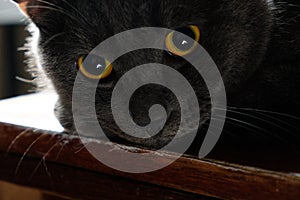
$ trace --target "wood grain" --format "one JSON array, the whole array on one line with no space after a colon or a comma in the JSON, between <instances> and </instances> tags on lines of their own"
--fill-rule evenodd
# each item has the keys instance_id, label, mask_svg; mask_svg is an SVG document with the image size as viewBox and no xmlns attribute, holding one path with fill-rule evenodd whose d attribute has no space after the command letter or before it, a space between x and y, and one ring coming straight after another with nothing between
<instances>
[{"instance_id":1,"label":"wood grain","mask_svg":"<svg viewBox=\"0 0 300 200\"><path fill-rule=\"evenodd\" d=\"M84 147L80 139L76 137L52 132L48 132L7 124L0 124L0 151L5 152L9 151L8 154L15 153L19 157L24 156L41 160L41 164L46 164L47 167L53 164L66 167L60 172L62 176L70 170L77 168L87 170L97 174L105 174L122 179L128 179L178 191L182 193L214 197L225 199L300 199L300 175L295 173L284 173L243 166L212 160L200 160L186 157L182 157L169 166L161 170L155 172L142 174L135 174L123 173L112 169L104 165L94 158ZM102 152L106 152L106 157L119 162L129 162L126 157L116 157L116 152L122 153L125 148L111 143L106 143L96 140L86 140L86 145L90 147L99 149ZM166 162L173 158L174 154L162 152L159 153L148 151L149 157L154 162ZM15 174L24 173L22 170L27 169L31 174L37 163L26 166L27 163L21 162ZM146 151L136 148L129 148L126 150L138 153ZM88 184L89 179L85 180L81 177L79 180L80 184ZM64 186L65 190L70 189ZM25 151L27 155L23 155Z\"/></svg>"},{"instance_id":2,"label":"wood grain","mask_svg":"<svg viewBox=\"0 0 300 200\"><path fill-rule=\"evenodd\" d=\"M188 199L192 200L201 199L212 199L210 198L200 196L202 195L191 194L173 189L153 185L120 177L107 175L97 172L75 167L72 167L47 161L46 164L41 165L37 170L33 170L39 165L40 159L26 158L22 161L22 166L16 174L15 170L21 157L11 154L6 156L5 154L0 154L0 159L2 163L0 177L0 179L29 187L38 188L43 194L51 192L50 194L60 195L66 199L103 200L137 199L154 200L152 199L167 200L171 199L176 200L183 200ZM58 198L51 198L56 200Z\"/></svg>"}]
</instances>

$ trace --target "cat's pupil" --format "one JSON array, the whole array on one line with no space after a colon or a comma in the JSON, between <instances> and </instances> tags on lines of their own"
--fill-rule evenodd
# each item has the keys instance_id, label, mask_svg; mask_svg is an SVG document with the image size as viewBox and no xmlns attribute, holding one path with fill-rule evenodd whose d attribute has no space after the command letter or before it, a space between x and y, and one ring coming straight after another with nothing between
<instances>
[{"instance_id":1,"label":"cat's pupil","mask_svg":"<svg viewBox=\"0 0 300 200\"><path fill-rule=\"evenodd\" d=\"M175 46L179 49L183 51L186 51L192 48L194 44L195 35L193 31L189 28L183 28L176 30L179 32L183 34L180 34L176 32L174 32L173 38L173 42Z\"/></svg>"},{"instance_id":2,"label":"cat's pupil","mask_svg":"<svg viewBox=\"0 0 300 200\"><path fill-rule=\"evenodd\" d=\"M103 73L106 67L106 63L105 59L99 56L91 55L88 57L89 58L85 60L84 65L85 70L91 74L95 75L99 75Z\"/></svg>"}]
</instances>

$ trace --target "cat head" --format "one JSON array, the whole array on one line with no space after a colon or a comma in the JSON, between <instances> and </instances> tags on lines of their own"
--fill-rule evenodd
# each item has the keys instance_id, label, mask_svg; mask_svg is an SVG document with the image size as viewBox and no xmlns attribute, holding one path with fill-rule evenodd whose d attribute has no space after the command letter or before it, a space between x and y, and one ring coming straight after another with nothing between
<instances>
[{"instance_id":1,"label":"cat head","mask_svg":"<svg viewBox=\"0 0 300 200\"><path fill-rule=\"evenodd\" d=\"M197 28L201 34L199 42L208 52L212 56L222 75L229 97L236 94L238 90L242 89L246 80L250 78L257 69L264 56L269 39L271 24L271 16L266 1L254 0L230 0L226 1L220 0L211 1L207 0L138 0L134 1L126 0L121 1L115 0L91 0L87 1L77 0L16 0L22 10L38 28L40 33L39 46L41 65L51 80L59 96L59 101L56 108L56 113L62 125L70 132L76 132L72 115L72 98L73 86L78 70L78 59L86 55L101 42L118 33L135 28L146 27L161 27L176 30L185 30L192 26ZM158 148L166 144L176 133L180 119L180 107L173 94L165 88L153 85L146 86L137 91L131 101L130 112L134 121L138 124L143 125L149 123L148 111L152 104L161 104L167 109L168 119L162 132L149 140L139 139L122 134L115 122L111 110L111 99L112 91L117 81L128 71L138 65L149 63L159 63L171 66L187 78L196 92L202 114L202 125L209 119L210 109L210 97L202 77L196 73L194 68L178 56L170 55L173 53L157 50L148 49L128 53L112 63L113 69L109 76L99 82L96 98L96 108L100 124L106 133L113 138L120 138L129 142L144 146ZM82 126L89 124L89 113L81 113L87 117Z\"/></svg>"}]
</instances>

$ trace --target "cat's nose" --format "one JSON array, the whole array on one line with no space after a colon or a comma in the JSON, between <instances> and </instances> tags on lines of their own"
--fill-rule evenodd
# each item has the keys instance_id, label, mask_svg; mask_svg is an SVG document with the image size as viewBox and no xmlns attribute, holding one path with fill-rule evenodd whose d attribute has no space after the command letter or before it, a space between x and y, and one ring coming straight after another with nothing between
<instances>
[{"instance_id":1,"label":"cat's nose","mask_svg":"<svg viewBox=\"0 0 300 200\"><path fill-rule=\"evenodd\" d=\"M136 123L141 126L146 126L151 123L151 117L149 116L150 112L154 105L159 105L166 111L160 113L161 117L156 115L156 119L159 120L166 117L169 118L173 111L179 111L180 107L178 103L176 98L172 92L162 86L157 85L153 84L149 84L141 87L137 90L135 92L131 97L129 108L131 116Z\"/></svg>"}]
</instances>

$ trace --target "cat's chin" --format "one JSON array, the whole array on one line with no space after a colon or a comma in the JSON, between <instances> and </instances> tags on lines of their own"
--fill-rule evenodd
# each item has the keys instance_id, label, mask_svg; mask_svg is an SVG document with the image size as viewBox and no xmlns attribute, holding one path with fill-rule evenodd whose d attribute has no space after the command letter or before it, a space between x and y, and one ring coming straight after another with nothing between
<instances>
[{"instance_id":1,"label":"cat's chin","mask_svg":"<svg viewBox=\"0 0 300 200\"><path fill-rule=\"evenodd\" d=\"M209 102L203 103L201 107L201 115L198 127L193 126L193 120L189 119L181 119L179 108L174 108L174 107L167 109L168 116L162 130L157 133L156 132L147 138L134 137L134 135L130 135L123 132L116 123L109 107L110 106L96 105L96 108L102 109L97 111L98 115L97 114L98 121L93 120L90 113L84 112L84 108L79 108L75 110L72 110L72 105L69 100L60 100L56 103L55 110L56 117L64 128L65 132L72 135L78 135L82 137L92 138L107 141L128 145L157 150L157 149L161 149L172 142L172 144L179 145L185 141L189 136L198 132L209 120L211 107ZM138 123L147 121L144 115L139 115L139 117L135 116L134 120ZM74 122L74 114L80 115L81 119ZM180 126L183 134L180 135L178 131ZM145 126L149 124L139 124ZM103 133L99 133L102 128Z\"/></svg>"},{"instance_id":2,"label":"cat's chin","mask_svg":"<svg viewBox=\"0 0 300 200\"><path fill-rule=\"evenodd\" d=\"M92 125L87 122L83 122L76 124L76 128L72 124L71 128L65 127L65 133L82 137L89 138L116 143L118 144L132 146L141 148L145 149L154 150L164 149L176 152L176 146L188 143L192 143L195 139L193 136L192 141L190 135L192 135L200 131L191 129L184 131L188 134L184 135L178 136L178 124L169 123L165 124L164 129L155 135L146 139L132 136L121 131L117 127L110 124L102 124L102 129L104 133L100 134L98 130L91 130ZM206 117L201 120L200 128L201 130L206 123L210 120ZM170 149L165 147L172 143ZM78 133L77 129L78 130L86 130ZM190 139L191 141L186 141Z\"/></svg>"}]
</instances>

